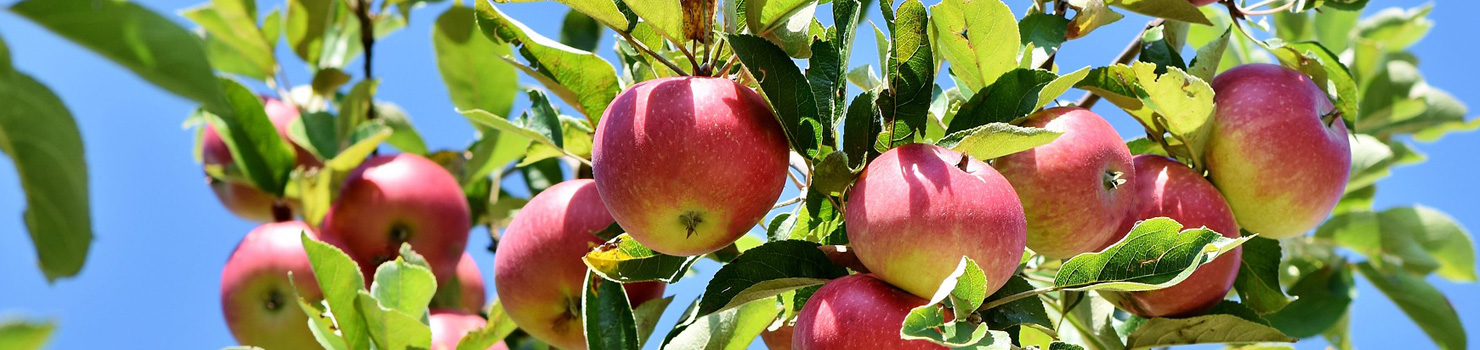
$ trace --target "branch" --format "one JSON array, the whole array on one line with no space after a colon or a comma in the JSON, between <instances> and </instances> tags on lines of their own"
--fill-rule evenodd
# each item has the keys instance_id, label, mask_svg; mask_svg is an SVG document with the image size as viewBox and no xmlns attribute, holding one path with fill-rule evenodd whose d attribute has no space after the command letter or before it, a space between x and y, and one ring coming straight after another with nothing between
<instances>
[{"instance_id":1,"label":"branch","mask_svg":"<svg viewBox=\"0 0 1480 350\"><path fill-rule=\"evenodd\" d=\"M1129 64L1141 51L1142 41L1141 39L1147 30L1163 24L1164 19L1157 19L1147 23L1142 31L1136 35L1134 39L1121 53L1111 65L1118 64ZM1079 107L1087 109L1092 108L1094 104L1100 100L1100 96L1091 92L1086 92L1086 94L1081 98L1077 104Z\"/></svg>"}]
</instances>

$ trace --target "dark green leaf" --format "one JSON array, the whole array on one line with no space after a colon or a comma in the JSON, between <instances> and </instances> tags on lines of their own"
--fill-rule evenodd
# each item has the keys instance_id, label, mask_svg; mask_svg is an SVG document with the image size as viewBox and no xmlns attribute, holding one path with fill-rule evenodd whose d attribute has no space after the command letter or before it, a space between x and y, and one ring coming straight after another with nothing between
<instances>
[{"instance_id":1,"label":"dark green leaf","mask_svg":"<svg viewBox=\"0 0 1480 350\"><path fill-rule=\"evenodd\" d=\"M970 322L947 320L942 306L931 304L912 309L906 316L899 333L903 339L911 339L926 340L952 348L960 349L1003 350L1011 349L1011 342L1010 335L1004 331L991 330L984 324L975 324Z\"/></svg>"},{"instance_id":2,"label":"dark green leaf","mask_svg":"<svg viewBox=\"0 0 1480 350\"><path fill-rule=\"evenodd\" d=\"M1051 52L1055 50L1067 40L1067 32L1069 20L1065 18L1041 12L1034 12L1023 18L1018 24L1021 41L1021 45L1025 46L1030 44L1039 49L1045 49Z\"/></svg>"},{"instance_id":3,"label":"dark green leaf","mask_svg":"<svg viewBox=\"0 0 1480 350\"><path fill-rule=\"evenodd\" d=\"M897 18L891 27L893 40L891 45L886 73L888 88L879 93L875 100L888 133L892 135L886 146L891 147L909 142L909 135L923 135L929 118L928 113L933 86L935 64L930 43L928 39L929 19L924 6L919 0L908 0L899 7ZM1011 26L1011 30L1016 30L1016 26Z\"/></svg>"},{"instance_id":4,"label":"dark green leaf","mask_svg":"<svg viewBox=\"0 0 1480 350\"><path fill-rule=\"evenodd\" d=\"M1267 314L1284 308L1290 301L1281 290L1279 282L1279 268L1282 256L1282 252L1279 241L1261 237L1254 237L1243 244L1240 267L1234 286L1242 302L1247 306L1261 314Z\"/></svg>"},{"instance_id":5,"label":"dark green leaf","mask_svg":"<svg viewBox=\"0 0 1480 350\"><path fill-rule=\"evenodd\" d=\"M1459 316L1448 298L1422 278L1402 272L1391 272L1379 270L1368 261L1356 265L1358 271L1386 295L1416 323L1424 330L1440 349L1452 350L1467 349L1467 337Z\"/></svg>"},{"instance_id":6,"label":"dark green leaf","mask_svg":"<svg viewBox=\"0 0 1480 350\"><path fill-rule=\"evenodd\" d=\"M1253 236L1231 239L1204 227L1184 230L1182 225L1169 218L1159 217L1140 222L1119 242L1099 252L1079 255L1065 262L1055 277L1054 285L1070 290L1103 290L1132 291L1160 289L1180 282L1193 273L1196 268L1237 247Z\"/></svg>"},{"instance_id":7,"label":"dark green leaf","mask_svg":"<svg viewBox=\"0 0 1480 350\"><path fill-rule=\"evenodd\" d=\"M622 283L658 280L667 283L673 283L679 280L699 258L698 256L683 257L667 255L655 252L624 233L593 249L581 259L593 272L606 279Z\"/></svg>"},{"instance_id":8,"label":"dark green leaf","mask_svg":"<svg viewBox=\"0 0 1480 350\"><path fill-rule=\"evenodd\" d=\"M856 173L850 166L849 156L842 152L830 152L819 162L815 165L814 170L809 188L822 194L841 196L854 181Z\"/></svg>"},{"instance_id":9,"label":"dark green leaf","mask_svg":"<svg viewBox=\"0 0 1480 350\"><path fill-rule=\"evenodd\" d=\"M817 104L810 85L800 70L780 48L760 37L744 34L729 34L728 39L741 63L756 77L762 90L768 99L791 142L792 147L801 154L808 157L815 157L820 149L821 139L821 123L814 118L820 115L817 109Z\"/></svg>"},{"instance_id":10,"label":"dark green leaf","mask_svg":"<svg viewBox=\"0 0 1480 350\"><path fill-rule=\"evenodd\" d=\"M1039 106L1039 94L1059 77L1046 70L1017 68L1002 75L991 85L974 94L966 103L962 105L946 130L947 134L952 134L992 123L1008 123L1027 115Z\"/></svg>"},{"instance_id":11,"label":"dark green leaf","mask_svg":"<svg viewBox=\"0 0 1480 350\"><path fill-rule=\"evenodd\" d=\"M588 349L599 350L607 349L630 350L640 350L635 320L622 284L603 279L592 273L588 273L583 288L584 292L581 300L585 338Z\"/></svg>"},{"instance_id":12,"label":"dark green leaf","mask_svg":"<svg viewBox=\"0 0 1480 350\"><path fill-rule=\"evenodd\" d=\"M1351 272L1339 260L1318 263L1318 267L1304 271L1296 282L1290 286L1289 291L1296 299L1277 312L1267 315L1270 324L1290 336L1301 338L1316 336L1325 331L1347 314L1355 294L1355 289ZM1296 259L1313 259L1307 256Z\"/></svg>"},{"instance_id":13,"label":"dark green leaf","mask_svg":"<svg viewBox=\"0 0 1480 350\"><path fill-rule=\"evenodd\" d=\"M1006 329L1013 326L1029 326L1037 328L1041 331L1051 331L1055 328L1055 324L1049 317L1044 307L1044 302L1037 296L1020 299L986 310L982 313L983 319L991 329ZM1030 291L1035 288L1022 276L1014 275L998 290L985 300L989 303L1016 294Z\"/></svg>"},{"instance_id":14,"label":"dark green leaf","mask_svg":"<svg viewBox=\"0 0 1480 350\"><path fill-rule=\"evenodd\" d=\"M1141 42L1141 52L1137 61L1155 64L1157 68L1155 72L1159 75L1166 73L1167 67L1176 67L1186 71L1187 67L1185 61L1180 54L1180 47L1176 46L1171 37L1167 37L1169 30L1167 24L1146 30L1142 35Z\"/></svg>"},{"instance_id":15,"label":"dark green leaf","mask_svg":"<svg viewBox=\"0 0 1480 350\"><path fill-rule=\"evenodd\" d=\"M849 274L845 268L834 264L819 248L817 243L793 240L785 240L767 243L746 251L716 272L699 302L696 315L703 316L738 307L752 301L773 297L787 291L822 283Z\"/></svg>"},{"instance_id":16,"label":"dark green leaf","mask_svg":"<svg viewBox=\"0 0 1480 350\"><path fill-rule=\"evenodd\" d=\"M562 181L564 178L559 159L553 158L548 158L519 168L529 189L531 196L536 195L545 189Z\"/></svg>"},{"instance_id":17,"label":"dark green leaf","mask_svg":"<svg viewBox=\"0 0 1480 350\"><path fill-rule=\"evenodd\" d=\"M559 40L561 43L581 50L594 52L601 39L603 28L591 17L574 10L567 12L562 25Z\"/></svg>"},{"instance_id":18,"label":"dark green leaf","mask_svg":"<svg viewBox=\"0 0 1480 350\"><path fill-rule=\"evenodd\" d=\"M848 107L847 114L844 119L843 149L849 160L849 168L861 168L865 163L878 155L872 146L876 137L883 129L878 111L874 104L875 96L871 90L855 97Z\"/></svg>"},{"instance_id":19,"label":"dark green leaf","mask_svg":"<svg viewBox=\"0 0 1480 350\"><path fill-rule=\"evenodd\" d=\"M379 79L367 79L356 83L344 97L339 105L340 114L336 119L336 129L339 135L349 135L360 128L364 121L369 120L369 113L378 88ZM341 148L346 147L346 143L355 142L345 138L341 143Z\"/></svg>"}]
</instances>

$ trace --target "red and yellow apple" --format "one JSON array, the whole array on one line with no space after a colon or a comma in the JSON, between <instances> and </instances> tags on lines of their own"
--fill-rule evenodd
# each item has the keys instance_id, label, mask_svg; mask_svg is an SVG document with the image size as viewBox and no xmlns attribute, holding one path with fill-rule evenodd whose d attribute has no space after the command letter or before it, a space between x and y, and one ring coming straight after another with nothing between
<instances>
[{"instance_id":1,"label":"red and yellow apple","mask_svg":"<svg viewBox=\"0 0 1480 350\"><path fill-rule=\"evenodd\" d=\"M1024 251L1026 225L1023 209L1013 188L996 170L982 162L951 150L928 144L910 144L889 150L869 164L856 182L846 206L847 234L857 258L878 278L920 297L931 297L958 265L962 256L972 258L983 271L989 284L986 293L990 294L1000 288L1015 271Z\"/></svg>"},{"instance_id":2,"label":"red and yellow apple","mask_svg":"<svg viewBox=\"0 0 1480 350\"><path fill-rule=\"evenodd\" d=\"M221 310L233 335L240 344L272 349L320 349L319 345L307 325L308 318L297 304L297 296L314 303L321 300L322 296L301 241L301 233L306 232L311 236L316 236L311 227L299 220L264 224L247 234L235 249L223 268L221 280Z\"/></svg>"},{"instance_id":3,"label":"red and yellow apple","mask_svg":"<svg viewBox=\"0 0 1480 350\"><path fill-rule=\"evenodd\" d=\"M671 255L688 256L713 252L732 243L758 223L774 204L783 189L787 170L788 143L783 131L763 98L751 89L727 79L698 77L677 77L651 80L636 84L617 96L602 116L594 139L592 168L597 187L610 213L632 237L655 251Z\"/></svg>"},{"instance_id":4,"label":"red and yellow apple","mask_svg":"<svg viewBox=\"0 0 1480 350\"><path fill-rule=\"evenodd\" d=\"M1228 69L1213 80L1216 108L1211 135L1203 152L1209 178L1227 200L1242 228L1269 238L1279 239L1302 235L1314 228L1328 216L1344 192L1350 169L1350 154L1347 130L1326 94L1305 75L1297 71L1271 64L1250 64Z\"/></svg>"},{"instance_id":5,"label":"red and yellow apple","mask_svg":"<svg viewBox=\"0 0 1480 350\"><path fill-rule=\"evenodd\" d=\"M1044 110L1029 117L1022 126L1045 128L1062 134L1050 144L995 159L993 165L1012 185L1021 200L1027 219L1027 247L1040 254L1053 258L1069 258L1083 253L1096 251L1122 238L1126 232L1115 230L1130 212L1135 193L1132 187L1120 185L1134 179L1130 152L1114 128L1104 118L1089 110L1076 107L1059 107Z\"/></svg>"},{"instance_id":6,"label":"red and yellow apple","mask_svg":"<svg viewBox=\"0 0 1480 350\"><path fill-rule=\"evenodd\" d=\"M912 350L921 349L938 350L946 347L924 340L906 340L901 338L900 332L904 319L911 309L926 304L928 300L907 293L869 275L854 274L828 282L810 297L797 317L791 349L802 350L835 350L868 349Z\"/></svg>"},{"instance_id":7,"label":"red and yellow apple","mask_svg":"<svg viewBox=\"0 0 1480 350\"><path fill-rule=\"evenodd\" d=\"M504 231L495 255L494 274L497 295L510 318L531 336L562 349L586 349L582 326L581 299L584 293L583 287L588 269L581 258L594 247L604 242L594 234L610 226L614 222L601 200L594 180L576 179L557 184L546 189L528 202ZM666 285L656 282L625 284L631 306L636 307L647 301L660 298Z\"/></svg>"},{"instance_id":8,"label":"red and yellow apple","mask_svg":"<svg viewBox=\"0 0 1480 350\"><path fill-rule=\"evenodd\" d=\"M432 335L432 341L430 350L456 350L461 340L467 333L481 329L485 326L486 320L476 314L454 309L432 309L429 315L429 324ZM509 350L504 342L500 341L486 350Z\"/></svg>"},{"instance_id":9,"label":"red and yellow apple","mask_svg":"<svg viewBox=\"0 0 1480 350\"><path fill-rule=\"evenodd\" d=\"M469 209L462 190L455 177L435 162L414 154L400 154L372 157L350 173L340 191L340 196L331 207L322 224L323 234L339 242L343 250L358 263L369 281L380 264L397 258L402 243L410 243L412 249L424 257L441 285L455 274L457 265L466 245L470 228Z\"/></svg>"}]
</instances>

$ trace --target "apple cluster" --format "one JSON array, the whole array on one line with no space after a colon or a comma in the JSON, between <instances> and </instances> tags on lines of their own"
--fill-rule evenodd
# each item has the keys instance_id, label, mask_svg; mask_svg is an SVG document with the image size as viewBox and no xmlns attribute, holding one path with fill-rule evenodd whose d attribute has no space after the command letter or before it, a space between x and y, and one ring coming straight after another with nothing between
<instances>
[{"instance_id":1,"label":"apple cluster","mask_svg":"<svg viewBox=\"0 0 1480 350\"><path fill-rule=\"evenodd\" d=\"M430 317L434 349L453 349L465 333L481 328L484 321L479 315L486 299L483 279L471 256L464 252L471 224L469 209L457 179L440 165L416 154L373 156L349 173L337 192L338 196L319 227L291 219L299 206L288 199L277 198L249 184L208 176L208 183L226 208L240 217L265 223L248 233L233 251L222 272L221 307L232 334L241 344L271 349L316 349L321 347L307 326L308 318L297 304L298 297L315 304L323 298L301 240L302 234L338 247L357 263L369 284L378 265L397 258L402 244L408 244L424 258L441 286L458 285L456 297L435 299ZM200 139L201 160L208 166L219 166L231 174L233 161L230 151L214 128L207 125ZM264 96L264 109L283 139L287 140L288 125L300 116L296 106ZM295 143L297 167L304 169L320 168L324 163ZM507 349L501 342L492 348Z\"/></svg>"}]
</instances>

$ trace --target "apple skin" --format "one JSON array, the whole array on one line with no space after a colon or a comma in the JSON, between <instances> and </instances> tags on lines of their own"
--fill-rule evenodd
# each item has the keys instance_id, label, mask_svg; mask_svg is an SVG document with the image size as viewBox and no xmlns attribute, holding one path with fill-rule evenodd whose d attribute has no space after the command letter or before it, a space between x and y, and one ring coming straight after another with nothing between
<instances>
[{"instance_id":1,"label":"apple skin","mask_svg":"<svg viewBox=\"0 0 1480 350\"><path fill-rule=\"evenodd\" d=\"M1177 221L1187 228L1207 227L1229 238L1237 238L1241 235L1234 214L1215 187L1191 168L1173 159L1157 155L1141 155L1134 158L1135 170L1139 175L1135 181L1127 184L1138 188L1137 213L1126 219L1119 230L1128 233L1138 221L1159 217L1167 217ZM1184 317L1202 314L1223 300L1232 286L1240 268L1241 246L1202 266L1185 280L1165 289L1136 292L1110 292L1101 294L1120 308L1141 317Z\"/></svg>"},{"instance_id":2,"label":"apple skin","mask_svg":"<svg viewBox=\"0 0 1480 350\"><path fill-rule=\"evenodd\" d=\"M736 241L769 212L783 190L787 169L788 141L766 101L754 91L727 79L700 77L673 77L640 82L618 95L604 113L594 139L592 168L597 187L611 214L632 237L657 252L679 256L700 255L718 250Z\"/></svg>"},{"instance_id":3,"label":"apple skin","mask_svg":"<svg viewBox=\"0 0 1480 350\"><path fill-rule=\"evenodd\" d=\"M1346 126L1339 120L1328 126L1321 118L1335 110L1329 98L1302 73L1276 65L1250 64L1233 68L1217 76L1211 85L1215 92L1216 110L1211 135L1203 152L1210 180L1226 198L1241 227L1267 238L1280 239L1303 235L1321 223L1331 212L1344 192L1350 170L1350 152Z\"/></svg>"},{"instance_id":4,"label":"apple skin","mask_svg":"<svg viewBox=\"0 0 1480 350\"><path fill-rule=\"evenodd\" d=\"M760 336L767 348L771 350L792 350L793 346L792 342L794 337L795 325L786 325L774 330L767 330L762 332Z\"/></svg>"},{"instance_id":5,"label":"apple skin","mask_svg":"<svg viewBox=\"0 0 1480 350\"><path fill-rule=\"evenodd\" d=\"M223 206L237 216L251 221L262 222L274 221L272 210L274 197L258 189L252 183L238 183L225 181L207 176L207 182ZM234 159L228 147L215 128L207 123L201 138L200 148L202 163L209 165L216 165L226 167L234 166ZM267 115L283 139L288 141L288 127L301 115L295 107L274 98L263 96L264 107ZM301 167L319 167L322 163L307 150L289 141L296 150L296 164Z\"/></svg>"},{"instance_id":6,"label":"apple skin","mask_svg":"<svg viewBox=\"0 0 1480 350\"><path fill-rule=\"evenodd\" d=\"M1026 226L1024 212L1014 189L996 170L984 163L948 149L926 144L909 144L889 150L870 163L855 183L846 208L847 233L856 256L875 276L917 296L928 298L934 294L941 283L958 265L962 255L972 258L983 271L988 282L986 293L990 294L1000 288L1015 271L1024 251ZM957 164L965 164L965 172Z\"/></svg>"},{"instance_id":7,"label":"apple skin","mask_svg":"<svg viewBox=\"0 0 1480 350\"><path fill-rule=\"evenodd\" d=\"M472 331L479 330L485 326L486 320L476 314L454 309L432 309L429 315L429 324L432 334L432 341L430 350L455 350L463 336ZM505 342L500 341L486 349L491 350L509 350Z\"/></svg>"},{"instance_id":8,"label":"apple skin","mask_svg":"<svg viewBox=\"0 0 1480 350\"><path fill-rule=\"evenodd\" d=\"M592 233L604 229L614 222L600 198L595 182L589 179L577 179L563 182L547 188L528 202L504 231L495 255L494 276L497 296L510 318L531 336L562 349L586 349L579 309L587 268L581 258L594 247L604 242ZM666 285L658 282L642 282L624 285L631 305L636 307L647 301L660 298Z\"/></svg>"},{"instance_id":9,"label":"apple skin","mask_svg":"<svg viewBox=\"0 0 1480 350\"><path fill-rule=\"evenodd\" d=\"M1059 107L1044 110L1029 117L1022 126L1043 128L1064 133L1052 143L998 158L993 165L1013 186L1020 198L1027 218L1027 246L1035 252L1053 258L1064 259L1083 253L1097 251L1119 240L1127 232L1115 230L1129 213L1135 196L1133 187L1120 185L1134 180L1130 152L1116 131L1104 118L1089 110L1076 107Z\"/></svg>"},{"instance_id":10,"label":"apple skin","mask_svg":"<svg viewBox=\"0 0 1480 350\"><path fill-rule=\"evenodd\" d=\"M445 284L455 273L458 262L464 251L471 226L468 205L458 181L437 163L415 154L400 154L371 157L349 174L341 188L339 197L329 210L322 224L323 234L343 243L341 248L358 263L369 282L380 264L398 257L401 244L406 242L427 261L440 284Z\"/></svg>"},{"instance_id":11,"label":"apple skin","mask_svg":"<svg viewBox=\"0 0 1480 350\"><path fill-rule=\"evenodd\" d=\"M441 292L445 289L439 285L438 295L433 300L433 308L451 308L460 310L470 313L480 313L487 299L484 280L476 262L469 253L464 252L456 267L455 282L459 287L457 305L447 305L451 302L438 302L444 297ZM451 300L450 296L444 298ZM449 284L454 282L449 280Z\"/></svg>"},{"instance_id":12,"label":"apple skin","mask_svg":"<svg viewBox=\"0 0 1480 350\"><path fill-rule=\"evenodd\" d=\"M869 275L855 274L830 281L811 296L797 317L791 349L802 350L885 349L899 350L942 349L946 347L923 340L906 340L901 338L900 329L907 314L912 308L924 305L929 301L905 292Z\"/></svg>"},{"instance_id":13,"label":"apple skin","mask_svg":"<svg viewBox=\"0 0 1480 350\"><path fill-rule=\"evenodd\" d=\"M1189 2L1196 6L1200 6L1198 7L1204 6L1218 2L1220 0L1189 0Z\"/></svg>"},{"instance_id":14,"label":"apple skin","mask_svg":"<svg viewBox=\"0 0 1480 350\"><path fill-rule=\"evenodd\" d=\"M320 347L307 326L307 317L298 306L295 297L300 296L313 303L323 299L299 234L306 231L312 237L317 236L310 226L298 220L264 224L250 231L237 246L223 268L221 280L221 300L222 312L233 335L240 344L273 349L319 349ZM294 283L298 287L296 296L293 289ZM293 274L291 283L288 276L289 271Z\"/></svg>"}]
</instances>

